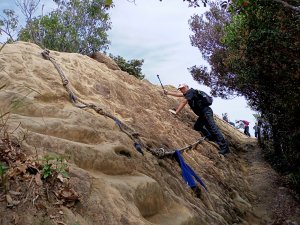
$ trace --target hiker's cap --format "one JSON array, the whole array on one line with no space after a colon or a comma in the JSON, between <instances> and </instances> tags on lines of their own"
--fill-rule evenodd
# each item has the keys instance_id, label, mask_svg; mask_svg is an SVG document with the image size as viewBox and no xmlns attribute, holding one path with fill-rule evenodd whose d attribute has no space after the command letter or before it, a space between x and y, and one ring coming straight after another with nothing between
<instances>
[{"instance_id":1,"label":"hiker's cap","mask_svg":"<svg viewBox=\"0 0 300 225\"><path fill-rule=\"evenodd\" d=\"M179 84L178 89L180 89L184 87L188 87L188 85L186 84Z\"/></svg>"}]
</instances>

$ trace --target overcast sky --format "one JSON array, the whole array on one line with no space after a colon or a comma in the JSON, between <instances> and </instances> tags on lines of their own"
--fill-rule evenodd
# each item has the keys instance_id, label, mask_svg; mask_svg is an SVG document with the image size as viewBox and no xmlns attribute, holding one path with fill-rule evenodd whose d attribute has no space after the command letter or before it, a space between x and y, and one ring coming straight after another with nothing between
<instances>
[{"instance_id":1,"label":"overcast sky","mask_svg":"<svg viewBox=\"0 0 300 225\"><path fill-rule=\"evenodd\" d=\"M142 72L147 76L144 77L154 84L159 84L156 74L159 74L163 84L170 84L177 87L179 83L186 83L191 87L209 92L210 88L199 85L192 77L187 69L194 65L209 65L202 58L199 50L191 45L189 37L192 33L189 27L188 21L193 14L201 14L207 9L203 7L195 8L189 8L186 2L179 0L163 0L162 2L158 0L136 0L136 5L125 0L117 0L111 12L112 28L109 33L111 42L111 46L109 52L115 55L120 55L127 59L145 59ZM227 112L231 121L242 119L248 120L250 122L250 129L252 136L255 120L253 116L254 112L248 107L244 98L236 98L232 100L223 100L219 98L214 98L214 102L212 108L217 115Z\"/></svg>"},{"instance_id":2,"label":"overcast sky","mask_svg":"<svg viewBox=\"0 0 300 225\"><path fill-rule=\"evenodd\" d=\"M144 63L142 71L146 79L155 84L159 84L156 74L159 74L162 82L166 85L173 85L177 87L179 83L186 83L191 87L209 92L209 88L199 85L192 77L187 69L194 65L209 65L202 59L201 54L197 48L191 46L189 36L192 34L189 28L188 21L193 14L201 14L207 9L203 7L195 8L189 8L187 3L180 0L136 0L136 4L126 0L114 0L115 7L111 9L111 16L112 28L109 32L109 38L111 45L108 51L114 55L119 55L128 60L133 59L144 59ZM214 102L212 108L216 114L220 116L225 112L227 112L231 121L242 119L250 121L250 132L253 136L253 127L255 120L253 116L253 111L248 107L244 98L236 98L232 100L223 100L219 98L214 98ZM3 8L13 8L13 0L0 0L1 15ZM40 4L45 4L45 11L49 10L55 6L51 0L42 0Z\"/></svg>"}]
</instances>

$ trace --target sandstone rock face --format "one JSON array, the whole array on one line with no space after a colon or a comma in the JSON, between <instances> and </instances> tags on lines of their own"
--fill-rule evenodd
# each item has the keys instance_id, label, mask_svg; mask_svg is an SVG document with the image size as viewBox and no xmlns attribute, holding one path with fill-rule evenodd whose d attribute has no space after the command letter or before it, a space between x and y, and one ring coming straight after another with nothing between
<instances>
[{"instance_id":1,"label":"sandstone rock face","mask_svg":"<svg viewBox=\"0 0 300 225\"><path fill-rule=\"evenodd\" d=\"M232 153L225 157L218 155L216 146L205 141L192 150L183 153L184 159L203 180L210 192L206 192L199 184L202 193L200 198L195 196L191 189L183 181L180 168L175 160L171 157L159 159L144 149L144 156L135 149L132 140L117 126L115 121L92 110L77 108L71 102L57 70L49 60L45 60L41 55L42 49L33 44L22 42L6 45L0 54L0 74L1 82L7 85L0 93L0 103L1 113L11 112L7 125L15 138L22 141L22 147L33 154L43 155L53 153L69 156L71 182L80 196L80 201L72 208L62 208L64 224L143 225L157 224L170 225L180 225L205 224L214 225L251 224L252 213L250 201L252 197L248 185L243 176L244 171L235 153L243 141L245 136L230 126L216 119L232 146ZM51 51L50 56L59 64L76 96L86 102L92 103L111 113L122 122L135 129L145 144L151 148L163 147L173 149L184 147L200 139L200 134L191 128L196 117L186 108L181 115L174 117L167 110L176 107L180 100L162 95L160 87L143 80L139 80L123 71L112 68L83 55ZM43 224L47 215L37 217L29 213L23 212L22 225L31 224Z\"/></svg>"}]
</instances>

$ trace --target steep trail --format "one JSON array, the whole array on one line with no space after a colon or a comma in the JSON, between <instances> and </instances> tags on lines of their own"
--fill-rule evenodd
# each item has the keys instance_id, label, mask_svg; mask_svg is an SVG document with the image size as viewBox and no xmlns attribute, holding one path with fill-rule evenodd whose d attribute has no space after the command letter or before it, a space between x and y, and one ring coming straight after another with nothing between
<instances>
[{"instance_id":1,"label":"steep trail","mask_svg":"<svg viewBox=\"0 0 300 225\"><path fill-rule=\"evenodd\" d=\"M31 43L20 42L6 45L0 55L0 64L4 66L0 73L0 78L6 83L5 90L0 91L0 107L3 112L11 112L3 131L13 134L10 139L16 141L14 149L6 136L4 141L0 138L0 160L12 166L7 176L12 177L0 189L0 225L65 224L91 225L95 224L114 225L254 225L299 224L299 207L285 188L281 187L279 177L261 158L255 139L247 138L244 134L215 115L216 122L231 146L232 152L226 156L219 155L216 144L205 141L182 154L186 162L204 182L209 191L195 194L184 181L178 163L171 157L159 158L144 149L144 156L135 149L132 139L118 128L114 120L89 109L76 108L71 102L57 70L49 60L45 60L40 53L44 50ZM139 80L123 71L115 69L102 62L83 55L51 51L51 55L61 67L76 96L85 101L99 106L139 133L144 144L152 149L176 149L187 146L200 138L199 133L192 129L196 117L188 107L178 116L171 116L167 109L178 106L180 99L162 96L161 87L152 84L146 80ZM56 185L53 190L52 180L41 179L45 165L43 160L48 155L55 155L54 165L67 164L70 177L67 181L56 178L56 174L52 177ZM7 185L11 188L8 196L4 191ZM175 90L173 86L165 86L169 90ZM37 166L41 172L31 172L36 170Z\"/></svg>"},{"instance_id":2,"label":"steep trail","mask_svg":"<svg viewBox=\"0 0 300 225\"><path fill-rule=\"evenodd\" d=\"M262 218L259 223L254 222L253 224L270 225L296 225L300 224L300 203L297 202L291 190L283 186L282 177L263 159L261 150L258 145L256 140L252 138L248 138L248 146L252 145L255 148L249 148L245 151L240 153L241 158L245 160L245 177L249 183L250 189L254 197L253 198L251 203L255 214Z\"/></svg>"}]
</instances>

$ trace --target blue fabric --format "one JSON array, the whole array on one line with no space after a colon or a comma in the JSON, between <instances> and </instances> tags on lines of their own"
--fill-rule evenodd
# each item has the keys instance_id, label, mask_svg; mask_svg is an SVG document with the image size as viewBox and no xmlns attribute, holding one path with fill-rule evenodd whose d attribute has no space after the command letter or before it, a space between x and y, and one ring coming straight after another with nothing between
<instances>
[{"instance_id":1,"label":"blue fabric","mask_svg":"<svg viewBox=\"0 0 300 225\"><path fill-rule=\"evenodd\" d=\"M77 101L76 95L75 97L74 95L70 93L69 95L72 101L75 102Z\"/></svg>"},{"instance_id":2,"label":"blue fabric","mask_svg":"<svg viewBox=\"0 0 300 225\"><path fill-rule=\"evenodd\" d=\"M140 152L143 156L144 154L142 150L142 148L140 144L135 142L134 145L138 152Z\"/></svg>"},{"instance_id":3,"label":"blue fabric","mask_svg":"<svg viewBox=\"0 0 300 225\"><path fill-rule=\"evenodd\" d=\"M115 119L115 122L118 127L121 128L121 122L119 120Z\"/></svg>"},{"instance_id":4,"label":"blue fabric","mask_svg":"<svg viewBox=\"0 0 300 225\"><path fill-rule=\"evenodd\" d=\"M176 159L178 162L182 170L182 176L186 183L192 188L197 186L195 180L194 182L194 177L207 192L208 190L203 182L197 174L192 170L188 164L186 164L182 156L181 155L180 151L176 150L174 154Z\"/></svg>"}]
</instances>

